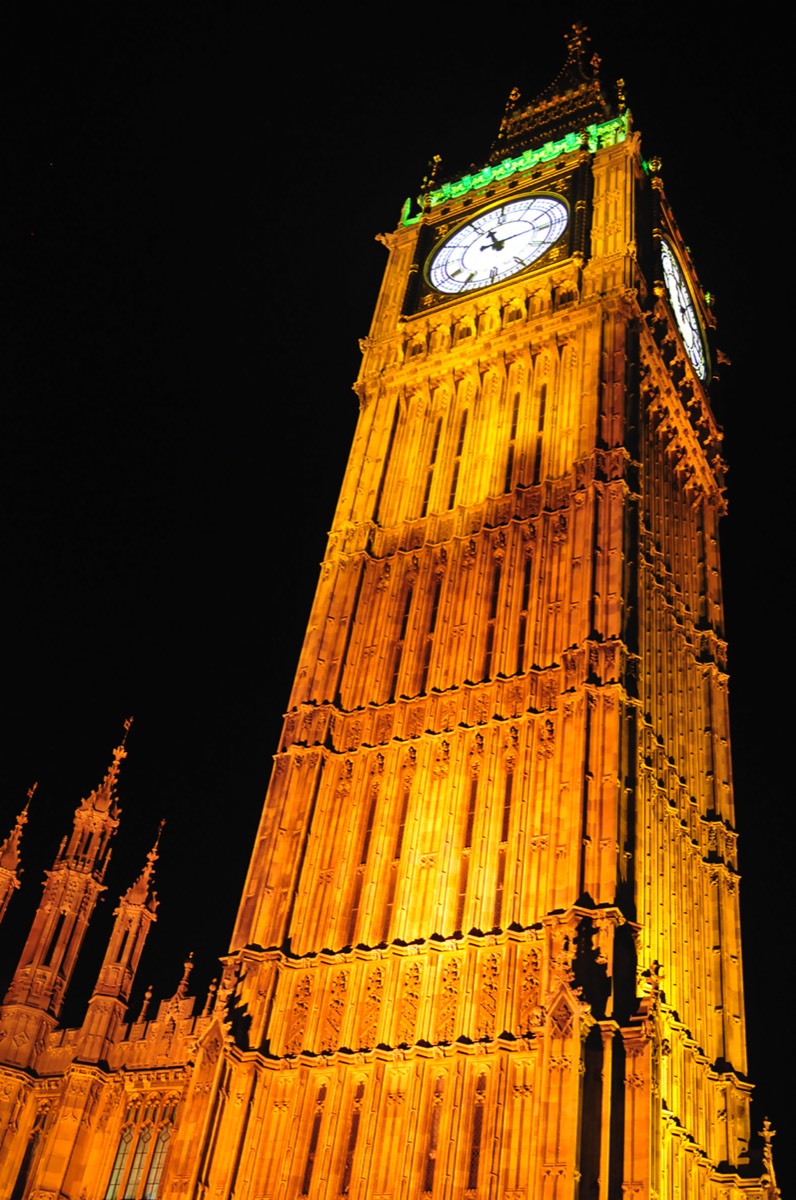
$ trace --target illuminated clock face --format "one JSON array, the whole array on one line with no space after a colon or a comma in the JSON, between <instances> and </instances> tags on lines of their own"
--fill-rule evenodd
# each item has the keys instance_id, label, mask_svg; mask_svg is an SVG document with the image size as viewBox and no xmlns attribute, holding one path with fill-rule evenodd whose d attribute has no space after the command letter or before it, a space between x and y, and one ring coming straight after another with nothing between
<instances>
[{"instance_id":1,"label":"illuminated clock face","mask_svg":"<svg viewBox=\"0 0 796 1200\"><path fill-rule=\"evenodd\" d=\"M427 279L437 291L450 294L464 293L504 280L523 270L537 260L562 236L568 225L568 209L562 200L552 196L533 195L515 199L482 212L451 234L431 256L427 266Z\"/></svg>"},{"instance_id":2,"label":"illuminated clock face","mask_svg":"<svg viewBox=\"0 0 796 1200\"><path fill-rule=\"evenodd\" d=\"M667 242L661 241L661 257L664 282L677 326L689 358L699 378L704 382L707 378L707 357L699 319L689 288L679 263Z\"/></svg>"}]
</instances>

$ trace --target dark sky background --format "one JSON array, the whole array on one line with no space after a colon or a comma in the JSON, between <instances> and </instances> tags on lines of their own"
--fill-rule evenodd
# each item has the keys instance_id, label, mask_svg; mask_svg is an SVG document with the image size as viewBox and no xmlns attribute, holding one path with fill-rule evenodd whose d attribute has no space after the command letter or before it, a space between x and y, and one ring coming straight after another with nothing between
<instances>
[{"instance_id":1,"label":"dark sky background","mask_svg":"<svg viewBox=\"0 0 796 1200\"><path fill-rule=\"evenodd\" d=\"M128 715L135 717L120 785L123 816L103 903L83 958L89 978L103 947L115 899L132 881L165 817L158 876L161 911L143 963L139 992L154 979L156 997L171 994L192 949L197 989L204 989L228 940L356 415L357 339L367 333L386 254L373 235L395 228L404 197L417 191L432 154L442 154L442 174L456 175L485 160L512 85L530 97L547 85L564 62L564 32L577 16L587 21L608 87L621 74L646 154L662 156L664 184L704 287L715 294L720 345L732 360L715 387L715 406L726 433L730 504L723 535L751 1076L758 1086L753 1129L767 1112L782 1131L775 1144L781 1185L793 1178L783 1085L793 1067L784 1009L793 981L792 950L785 931L791 729L782 667L791 601L785 582L791 499L785 448L792 419L785 386L793 307L782 282L792 250L792 109L785 92L791 69L775 29L727 24L722 5L682 6L585 5L578 10L510 6L467 18L449 5L354 7L277 15L273 7L196 1L190 4L30 5L15 24L4 17L2 155L3 556L5 601L2 840L34 779L40 781L23 842L25 884L0 935L0 965L11 968L41 879L79 801L101 778ZM69 1004L77 1014L86 997L78 987Z\"/></svg>"}]
</instances>

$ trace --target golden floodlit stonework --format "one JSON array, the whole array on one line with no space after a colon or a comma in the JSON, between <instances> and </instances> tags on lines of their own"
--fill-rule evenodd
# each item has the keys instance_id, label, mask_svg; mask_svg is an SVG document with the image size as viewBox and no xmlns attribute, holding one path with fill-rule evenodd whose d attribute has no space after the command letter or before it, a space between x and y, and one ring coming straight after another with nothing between
<instances>
[{"instance_id":1,"label":"golden floodlit stonework","mask_svg":"<svg viewBox=\"0 0 796 1200\"><path fill-rule=\"evenodd\" d=\"M725 505L721 438L708 399L713 319L663 192L659 163L646 164L623 97L609 103L577 27L560 77L530 105L513 92L489 163L477 174L445 184L432 177L385 242L389 259L356 386L361 410L221 985L197 1013L185 975L176 996L131 1024L126 1001L156 906L151 886L156 850L116 909L116 922L83 1027L62 1029L58 1011L100 889L117 816L116 781L122 746L103 784L82 803L54 865L1 1015L0 1052L0 1200L135 1200L178 1197L260 1200L681 1200L769 1200L778 1195L768 1150L762 1172L747 1162L750 1127L718 524ZM0 914L16 884L22 819L0 851Z\"/></svg>"}]
</instances>

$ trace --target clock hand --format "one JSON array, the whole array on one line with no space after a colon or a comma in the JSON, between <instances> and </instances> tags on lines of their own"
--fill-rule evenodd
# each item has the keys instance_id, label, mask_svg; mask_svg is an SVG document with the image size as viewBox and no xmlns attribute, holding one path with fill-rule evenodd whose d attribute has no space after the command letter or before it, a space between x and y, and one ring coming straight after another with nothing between
<instances>
[{"instance_id":1,"label":"clock hand","mask_svg":"<svg viewBox=\"0 0 796 1200\"><path fill-rule=\"evenodd\" d=\"M480 251L483 251L487 249L503 250L504 242L498 239L493 230L488 230L486 236L491 239L491 244L485 244L480 247Z\"/></svg>"},{"instance_id":2,"label":"clock hand","mask_svg":"<svg viewBox=\"0 0 796 1200\"><path fill-rule=\"evenodd\" d=\"M501 240L497 239L491 230L485 235L492 239L492 243L483 245L479 249L482 251L488 249L502 250L507 242L512 239L518 237L525 237L530 245L534 245L545 244L547 237L535 238L528 238L527 231L520 231L514 234L507 235Z\"/></svg>"}]
</instances>

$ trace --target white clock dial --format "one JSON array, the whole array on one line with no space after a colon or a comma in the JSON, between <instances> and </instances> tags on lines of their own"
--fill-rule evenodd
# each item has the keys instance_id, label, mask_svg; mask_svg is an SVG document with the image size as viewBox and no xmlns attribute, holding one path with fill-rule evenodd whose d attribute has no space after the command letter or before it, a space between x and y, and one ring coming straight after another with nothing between
<instances>
[{"instance_id":1,"label":"white clock dial","mask_svg":"<svg viewBox=\"0 0 796 1200\"><path fill-rule=\"evenodd\" d=\"M518 273L540 258L563 234L568 224L568 208L560 198L535 195L514 199L482 212L452 233L431 256L427 266L427 280L438 291L451 294L463 293L501 281Z\"/></svg>"},{"instance_id":2,"label":"white clock dial","mask_svg":"<svg viewBox=\"0 0 796 1200\"><path fill-rule=\"evenodd\" d=\"M668 243L661 240L661 259L664 282L676 323L688 356L700 380L705 382L707 378L707 357L701 327L695 306L683 272L677 259Z\"/></svg>"}]
</instances>

